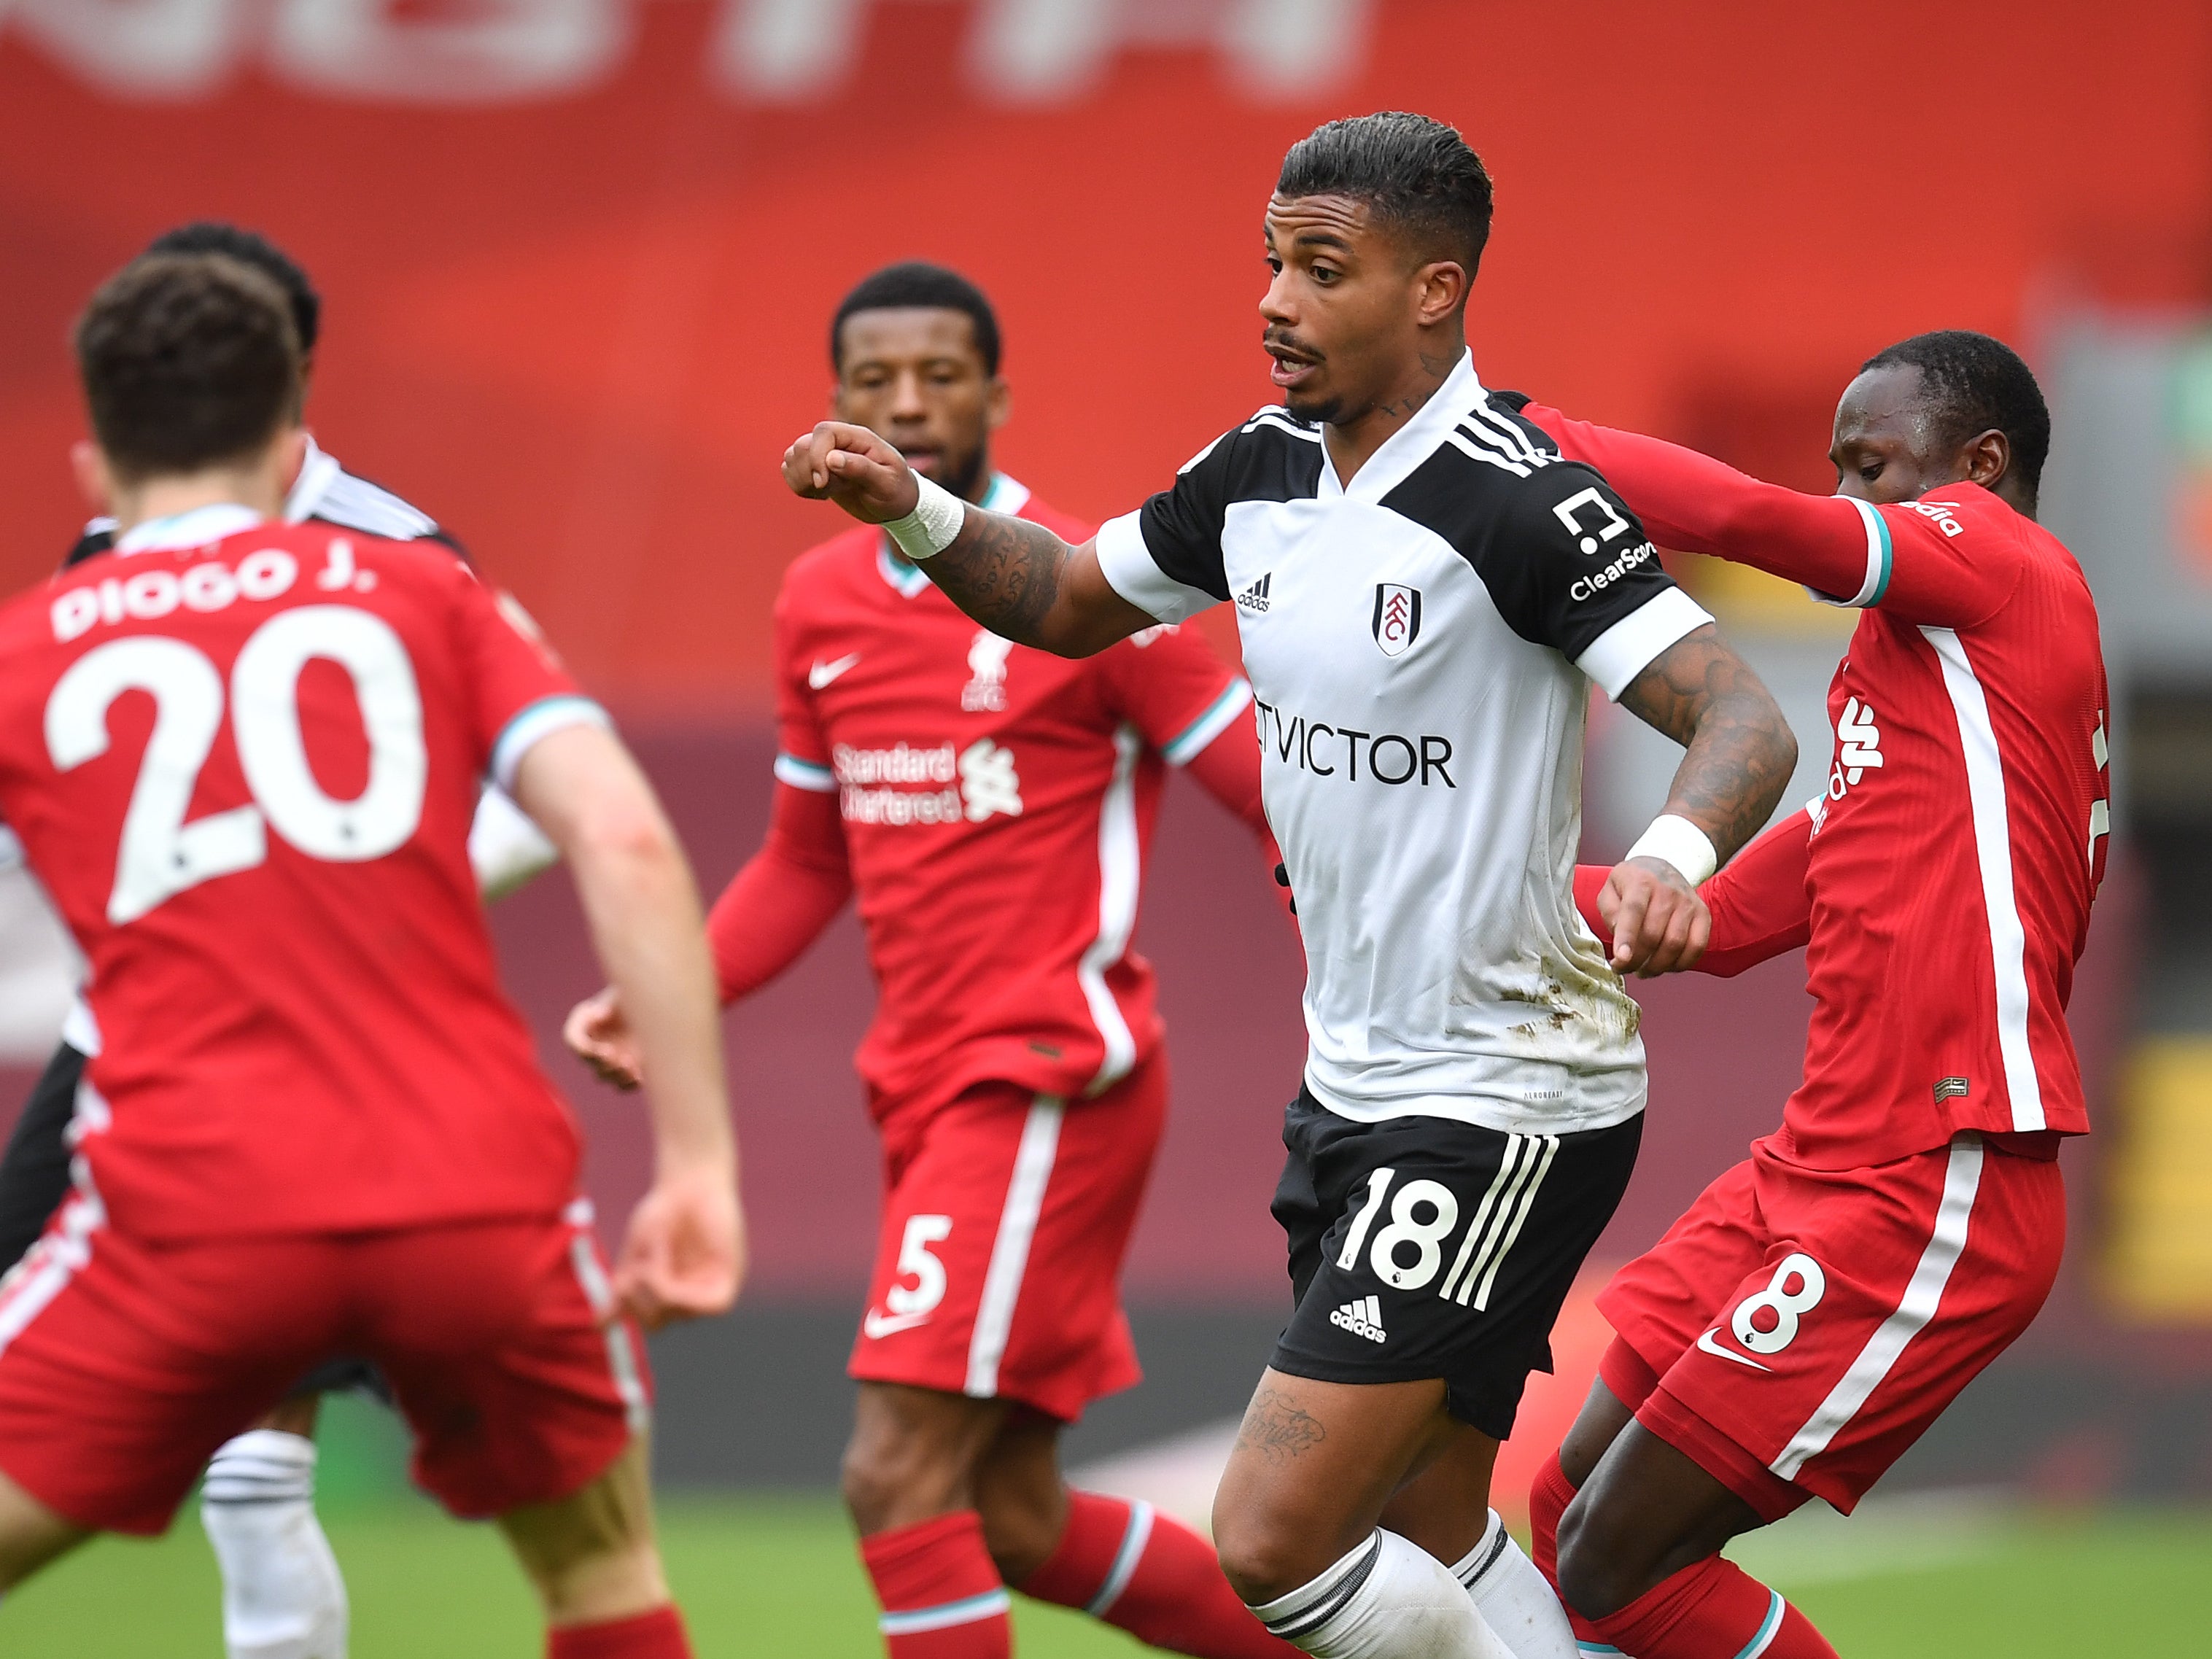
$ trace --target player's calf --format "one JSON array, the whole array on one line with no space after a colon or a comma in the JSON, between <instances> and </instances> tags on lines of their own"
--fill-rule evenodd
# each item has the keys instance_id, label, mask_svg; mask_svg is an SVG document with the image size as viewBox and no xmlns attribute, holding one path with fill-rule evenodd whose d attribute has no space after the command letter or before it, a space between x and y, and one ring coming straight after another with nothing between
<instances>
[{"instance_id":1,"label":"player's calf","mask_svg":"<svg viewBox=\"0 0 2212 1659\"><path fill-rule=\"evenodd\" d=\"M7 1592L44 1566L91 1535L90 1532L67 1521L26 1492L3 1474L0 1474L0 1595Z\"/></svg>"},{"instance_id":2,"label":"player's calf","mask_svg":"<svg viewBox=\"0 0 2212 1659\"><path fill-rule=\"evenodd\" d=\"M842 1492L857 1528L864 1537L975 1507L975 1472L1006 1417L1007 1403L901 1384L863 1381L856 1400L854 1426L840 1468Z\"/></svg>"},{"instance_id":3,"label":"player's calf","mask_svg":"<svg viewBox=\"0 0 2212 1659\"><path fill-rule=\"evenodd\" d=\"M861 1537L860 1553L882 1607L879 1626L893 1659L1001 1659L1011 1651L1010 1599L975 1504L975 1469L1006 1419L1006 1403L900 1384L863 1382L842 1473L844 1497Z\"/></svg>"},{"instance_id":4,"label":"player's calf","mask_svg":"<svg viewBox=\"0 0 2212 1659\"><path fill-rule=\"evenodd\" d=\"M641 1435L598 1478L568 1498L508 1511L500 1522L541 1601L549 1623L549 1659L691 1659L681 1619L671 1601L653 1534L646 1442Z\"/></svg>"},{"instance_id":5,"label":"player's calf","mask_svg":"<svg viewBox=\"0 0 2212 1659\"><path fill-rule=\"evenodd\" d=\"M1834 1650L1801 1613L1717 1553L1729 1539L1764 1524L1764 1517L1711 1473L1638 1424L1632 1421L1617 1433L1558 1523L1558 1582L1580 1634L1645 1659L1696 1659L1717 1652L1759 1654L1765 1659L1835 1659Z\"/></svg>"}]
</instances>

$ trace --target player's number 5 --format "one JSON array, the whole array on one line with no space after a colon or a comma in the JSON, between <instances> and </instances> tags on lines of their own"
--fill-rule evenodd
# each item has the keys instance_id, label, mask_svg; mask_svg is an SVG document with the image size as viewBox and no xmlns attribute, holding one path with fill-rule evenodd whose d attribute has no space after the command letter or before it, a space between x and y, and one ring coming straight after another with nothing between
<instances>
[{"instance_id":1,"label":"player's number 5","mask_svg":"<svg viewBox=\"0 0 2212 1659\"><path fill-rule=\"evenodd\" d=\"M200 650L176 639L146 635L106 642L76 660L56 684L44 713L47 750L63 773L107 752L109 709L125 692L143 690L154 698L155 719L123 824L107 915L111 924L126 924L199 882L257 866L265 860L268 828L309 858L355 862L384 856L408 841L420 823L427 770L419 689L403 641L382 619L354 607L316 605L284 611L258 628L239 651L230 678L231 723L239 760L254 803L184 822L198 779L222 725L225 690L216 664ZM300 676L311 659L335 662L351 679L368 746L368 782L358 798L341 802L322 790L306 753L298 701Z\"/></svg>"},{"instance_id":2,"label":"player's number 5","mask_svg":"<svg viewBox=\"0 0 2212 1659\"><path fill-rule=\"evenodd\" d=\"M940 1214L915 1214L907 1218L896 1268L900 1278L912 1277L915 1282L911 1286L896 1281L885 1291L884 1307L894 1316L914 1318L933 1310L942 1300L947 1288L947 1276L943 1263L928 1247L948 1237L952 1227L951 1217Z\"/></svg>"}]
</instances>

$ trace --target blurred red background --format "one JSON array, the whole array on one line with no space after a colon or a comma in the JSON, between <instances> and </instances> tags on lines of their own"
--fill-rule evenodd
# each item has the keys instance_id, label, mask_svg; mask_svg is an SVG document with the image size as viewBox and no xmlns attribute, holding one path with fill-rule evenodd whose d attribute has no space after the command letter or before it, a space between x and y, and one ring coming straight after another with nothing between
<instances>
[{"instance_id":1,"label":"blurred red background","mask_svg":"<svg viewBox=\"0 0 2212 1659\"><path fill-rule=\"evenodd\" d=\"M1029 108L987 96L960 68L970 7L880 3L864 9L854 66L815 96L776 107L714 84L705 68L724 9L692 0L629 8L634 34L599 81L574 95L461 108L304 92L273 77L252 37L213 88L185 100L121 101L23 24L0 36L0 483L9 504L0 581L40 577L78 515L60 453L80 426L61 341L88 288L165 226L206 214L264 228L310 268L329 302L313 419L335 451L445 520L534 609L588 680L631 711L742 717L764 706L767 595L779 569L830 520L781 490L773 459L823 404L825 322L841 291L874 264L910 254L953 262L982 282L1003 307L1018 411L1002 451L1008 466L1070 511L1123 510L1223 426L1269 398L1257 344L1258 215L1285 145L1326 116L1379 106L1414 107L1459 123L1496 173L1498 227L1476 291L1473 332L1485 377L1614 421L1666 430L1718 427L1815 479L1832 394L1858 360L1893 338L1934 325L2032 335L2037 307L2072 283L2137 298L2202 293L2212 198L2212 10L2197 0L2146 0L2096 10L2036 0L1984 12L1914 3L1511 6L1462 0L1376 0L1353 72L1325 96L1255 100L1212 52L1148 49L1117 54L1095 83ZM466 14L459 0L408 0L394 15ZM246 37L270 7L235 7Z\"/></svg>"}]
</instances>

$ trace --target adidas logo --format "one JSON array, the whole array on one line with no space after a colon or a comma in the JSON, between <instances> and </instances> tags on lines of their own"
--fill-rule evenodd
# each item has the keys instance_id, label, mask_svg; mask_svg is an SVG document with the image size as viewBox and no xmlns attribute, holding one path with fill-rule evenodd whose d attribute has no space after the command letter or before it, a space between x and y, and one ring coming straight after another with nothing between
<instances>
[{"instance_id":1,"label":"adidas logo","mask_svg":"<svg viewBox=\"0 0 2212 1659\"><path fill-rule=\"evenodd\" d=\"M1382 1343L1388 1340L1382 1327L1378 1297L1370 1295L1355 1302L1341 1305L1329 1315L1330 1322L1374 1342Z\"/></svg>"},{"instance_id":2,"label":"adidas logo","mask_svg":"<svg viewBox=\"0 0 2212 1659\"><path fill-rule=\"evenodd\" d=\"M1269 595L1272 576L1270 573L1261 576L1236 597L1234 603L1239 609L1256 614L1265 614L1269 609Z\"/></svg>"}]
</instances>

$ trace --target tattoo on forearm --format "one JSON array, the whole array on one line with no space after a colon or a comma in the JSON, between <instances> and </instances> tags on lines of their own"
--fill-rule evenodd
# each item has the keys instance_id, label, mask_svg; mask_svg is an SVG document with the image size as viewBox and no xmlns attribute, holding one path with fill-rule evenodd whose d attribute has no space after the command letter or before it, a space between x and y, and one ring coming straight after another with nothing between
<instances>
[{"instance_id":1,"label":"tattoo on forearm","mask_svg":"<svg viewBox=\"0 0 2212 1659\"><path fill-rule=\"evenodd\" d=\"M1691 819L1707 833L1723 862L1759 830L1771 812L1796 763L1796 743L1778 707L1755 674L1709 625L1686 636L1649 666L1621 696L1620 703L1655 728L1684 744L1687 751L1676 775L1665 810Z\"/></svg>"},{"instance_id":2,"label":"tattoo on forearm","mask_svg":"<svg viewBox=\"0 0 2212 1659\"><path fill-rule=\"evenodd\" d=\"M1068 549L1060 538L1045 528L1001 514L970 511L961 537L926 565L928 573L963 611L994 632L1021 643L1037 644L1039 623L1054 605Z\"/></svg>"},{"instance_id":3,"label":"tattoo on forearm","mask_svg":"<svg viewBox=\"0 0 2212 1659\"><path fill-rule=\"evenodd\" d=\"M1263 1385L1255 1396L1240 1426L1236 1445L1255 1451L1277 1465L1297 1457L1327 1437L1322 1425L1281 1391Z\"/></svg>"}]
</instances>

